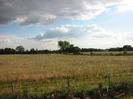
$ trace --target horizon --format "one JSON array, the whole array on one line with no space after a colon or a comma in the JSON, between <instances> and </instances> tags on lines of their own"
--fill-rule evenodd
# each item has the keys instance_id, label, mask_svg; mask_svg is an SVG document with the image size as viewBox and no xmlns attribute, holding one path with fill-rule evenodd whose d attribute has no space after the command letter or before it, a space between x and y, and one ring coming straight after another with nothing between
<instances>
[{"instance_id":1,"label":"horizon","mask_svg":"<svg viewBox=\"0 0 133 99\"><path fill-rule=\"evenodd\" d=\"M95 47L91 48L93 47L87 47L89 48L85 47L74 46L76 45L73 46L80 48L81 49L95 49L106 50L114 48L116 49L119 48L123 48L125 46L131 46L133 48L131 45L126 45L113 47L107 48L99 48ZM34 48L26 49L23 45L19 45L13 48L8 47L2 48L0 48L1 49L6 49L7 48L17 50L15 49L19 46L22 46L24 48L25 52L26 50L29 51L32 49L37 50L45 50L54 51L58 51L60 49L58 45L58 48L56 49L45 49L47 48L41 49ZM67 42L68 42L68 41L67 40ZM69 41L69 43L70 43L70 42ZM73 45L73 44L72 43L72 45Z\"/></svg>"},{"instance_id":2,"label":"horizon","mask_svg":"<svg viewBox=\"0 0 133 99\"><path fill-rule=\"evenodd\" d=\"M76 0L51 0L53 1L45 0L8 0L0 0L0 48L17 48L15 47L21 45L28 49L34 48L37 49L45 49L54 50L58 49L58 41L61 40L68 41L77 46L81 48L100 48L104 49L117 47L121 47L124 45L129 45L133 46L133 17L132 19L133 13L133 1L129 0L81 0L77 2Z\"/></svg>"}]
</instances>

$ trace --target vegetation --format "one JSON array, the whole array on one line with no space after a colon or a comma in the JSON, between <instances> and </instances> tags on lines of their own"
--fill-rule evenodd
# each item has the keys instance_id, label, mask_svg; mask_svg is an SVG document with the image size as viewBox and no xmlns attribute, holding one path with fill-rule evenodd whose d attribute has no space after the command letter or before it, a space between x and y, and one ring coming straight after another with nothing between
<instances>
[{"instance_id":1,"label":"vegetation","mask_svg":"<svg viewBox=\"0 0 133 99\"><path fill-rule=\"evenodd\" d=\"M80 50L80 48L76 46L73 46L75 45L68 43L70 42L64 41L60 41L59 40L58 45L60 48L59 52L66 53L68 53L79 54Z\"/></svg>"},{"instance_id":2,"label":"vegetation","mask_svg":"<svg viewBox=\"0 0 133 99\"><path fill-rule=\"evenodd\" d=\"M79 47L75 46L69 42L65 41L58 41L59 50L49 51L51 50L39 50L33 48L29 50L25 50L24 46L18 46L14 49L10 48L0 49L0 55L1 53L0 60L0 98L5 99L19 99L19 97L26 99L39 99L36 97L52 95L48 97L53 97L53 91L54 92L60 93L61 96L65 96L67 92L69 96L75 96L73 95L80 96L78 95L84 96L85 92L89 92L86 95L104 97L103 94L110 97L110 96L115 98L124 94L125 95L130 93L132 99L133 91L133 65L132 67L133 61L133 53L130 51L133 51L133 47L129 45L125 45L121 47L106 49L84 48L80 49ZM104 99L102 98L94 98L94 97L90 99ZM47 98L50 99L57 99L59 98ZM1 55L3 54L12 54L10 55ZM71 55L75 53L77 55ZM130 88L130 91L126 90ZM31 98L28 96L34 96ZM41 99L46 99L42 97ZM129 95L125 96L128 97ZM65 98L60 98L63 99ZM87 98L82 98L85 99Z\"/></svg>"},{"instance_id":3,"label":"vegetation","mask_svg":"<svg viewBox=\"0 0 133 99\"><path fill-rule=\"evenodd\" d=\"M46 93L50 93L57 90L57 91L66 92L69 86L74 92L78 92L84 90L91 90L97 88L99 83L100 83L105 87L109 85L109 82L108 77L110 77L111 84L118 84L121 82L125 82L129 84L133 83L132 77L133 79L133 56L91 56L75 55L77 56L71 55L62 55L58 54L52 55L49 54L45 55L39 54L41 55L1 55L0 58L0 68L1 66L0 73L0 94L5 94L14 92L15 93L19 92L22 93L27 93L27 91L29 95L32 95L36 94L38 95ZM26 88L24 87L27 86Z\"/></svg>"},{"instance_id":4,"label":"vegetation","mask_svg":"<svg viewBox=\"0 0 133 99\"><path fill-rule=\"evenodd\" d=\"M74 45L67 41L58 41L58 45L60 49L58 50L51 50L53 51L49 50L45 49L46 50L41 50L35 49L33 48L29 50L24 50L26 49L22 46L21 45L16 47L16 49L10 48L8 48L0 49L0 54L54 54L52 53L61 54L59 53L68 54L83 54L83 55L87 53L88 51L88 55L103 55L107 54L106 55L110 54L108 55L133 55L132 50L133 52L133 47L130 45L125 45L122 47L120 47L105 49L89 48L79 48L78 46L74 46ZM120 52L116 54L113 54L117 52ZM97 52L100 52L100 54L99 53L97 54Z\"/></svg>"},{"instance_id":5,"label":"vegetation","mask_svg":"<svg viewBox=\"0 0 133 99\"><path fill-rule=\"evenodd\" d=\"M17 52L21 53L25 51L25 48L22 46L17 46L16 49Z\"/></svg>"},{"instance_id":6,"label":"vegetation","mask_svg":"<svg viewBox=\"0 0 133 99\"><path fill-rule=\"evenodd\" d=\"M133 71L133 65L132 67L133 61L133 56L117 56L119 57L113 56L89 56L75 55L77 56L69 55L62 55L58 54L52 55L45 55L39 54L41 55L1 55L0 58L0 67L1 65L0 74L0 81L6 81L8 76L8 80L13 81L17 79L20 80L27 80L27 79L31 80L35 80L51 78L63 77L69 75L67 74L74 76L86 75L87 77L94 78L98 76L99 77L103 77L109 74L110 72L112 76L119 75L127 74L131 75Z\"/></svg>"}]
</instances>

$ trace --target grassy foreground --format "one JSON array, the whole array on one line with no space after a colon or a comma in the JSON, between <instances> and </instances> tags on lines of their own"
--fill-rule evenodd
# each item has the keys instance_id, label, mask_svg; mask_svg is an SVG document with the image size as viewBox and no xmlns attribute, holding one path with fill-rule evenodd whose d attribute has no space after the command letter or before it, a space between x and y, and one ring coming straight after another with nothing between
<instances>
[{"instance_id":1,"label":"grassy foreground","mask_svg":"<svg viewBox=\"0 0 133 99\"><path fill-rule=\"evenodd\" d=\"M72 55L60 55L54 54L56 55L1 55L0 58L0 93L3 94L8 92L9 93L13 91L17 92L21 92L25 90L25 85L29 87L27 89L30 95L31 94L36 94L49 93L55 90L66 90L68 86L72 88L75 91L86 90L96 88L99 83L102 83L105 87L109 85L109 81L108 77L110 77L111 84L115 84L120 82L133 83L133 56L94 56ZM68 80L68 76L69 78L69 83ZM39 92L37 93L34 92Z\"/></svg>"}]
</instances>

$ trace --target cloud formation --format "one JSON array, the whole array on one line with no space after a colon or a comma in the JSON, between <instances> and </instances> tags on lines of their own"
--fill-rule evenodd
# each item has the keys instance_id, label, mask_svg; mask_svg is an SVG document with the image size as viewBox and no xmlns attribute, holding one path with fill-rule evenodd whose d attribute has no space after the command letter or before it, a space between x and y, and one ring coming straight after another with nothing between
<instances>
[{"instance_id":1,"label":"cloud formation","mask_svg":"<svg viewBox=\"0 0 133 99\"><path fill-rule=\"evenodd\" d=\"M133 2L131 2L128 6L126 0L79 0L81 1L73 0L0 0L0 24L4 24L13 21L17 22L22 25L40 24L44 24L43 25L52 23L56 20L59 20L63 18L66 18L74 20L88 20L108 10L108 6L109 7L116 5L120 7L118 8L121 9L126 6L127 9L125 10L131 9L129 10L133 9L132 4L133 6Z\"/></svg>"},{"instance_id":2,"label":"cloud formation","mask_svg":"<svg viewBox=\"0 0 133 99\"><path fill-rule=\"evenodd\" d=\"M15 36L9 35L4 36L6 35L0 35L0 44L8 43L12 40L16 38Z\"/></svg>"},{"instance_id":3,"label":"cloud formation","mask_svg":"<svg viewBox=\"0 0 133 99\"><path fill-rule=\"evenodd\" d=\"M63 25L52 28L47 31L46 32L36 36L32 38L23 38L11 35L0 35L0 48L11 47L9 48L14 48L19 45L22 45L27 49L35 48L40 49L56 49L58 48L57 44L59 40L66 40L77 46L81 47L82 48L91 48L89 47L106 48L113 47L122 46L126 44L130 44L132 45L133 40L131 35L133 34L131 33L115 33L111 31L107 31L107 30L94 24L90 25Z\"/></svg>"},{"instance_id":4,"label":"cloud formation","mask_svg":"<svg viewBox=\"0 0 133 99\"><path fill-rule=\"evenodd\" d=\"M45 32L45 33L38 35L36 35L38 36L31 38L35 40L39 40L54 39L66 39L64 38L70 39L77 38L75 39L83 37L87 35L90 35L91 33L95 34L93 33L102 33L106 31L102 28L97 26L98 25L93 24L91 25L63 25L53 28L50 29Z\"/></svg>"},{"instance_id":5,"label":"cloud formation","mask_svg":"<svg viewBox=\"0 0 133 99\"><path fill-rule=\"evenodd\" d=\"M38 49L57 49L57 42L59 41L53 40L48 40L42 41L38 41L30 39L18 37L14 35L0 35L0 48L14 48L14 50L17 46L21 45L25 47L25 49L29 49L33 48Z\"/></svg>"}]
</instances>

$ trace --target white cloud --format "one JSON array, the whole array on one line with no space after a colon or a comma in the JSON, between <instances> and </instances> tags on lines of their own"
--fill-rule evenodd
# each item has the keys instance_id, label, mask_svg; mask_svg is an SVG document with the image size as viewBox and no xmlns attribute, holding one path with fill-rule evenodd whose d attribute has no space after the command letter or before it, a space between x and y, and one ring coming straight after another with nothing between
<instances>
[{"instance_id":1,"label":"white cloud","mask_svg":"<svg viewBox=\"0 0 133 99\"><path fill-rule=\"evenodd\" d=\"M24 38L18 37L11 35L0 35L0 48L2 48L9 47L14 48L19 45L22 45L27 49L35 48L40 49L56 49L58 48L57 43L60 40L65 40L70 42L82 48L84 47L88 48L92 47L97 48L106 48L113 47L122 46L125 44L129 44L133 46L133 37L132 35L133 33L121 33L110 31L96 25L97 24L94 24L90 25L64 25L58 26L54 28L52 28L47 31L46 32L29 39L30 38Z\"/></svg>"},{"instance_id":2,"label":"white cloud","mask_svg":"<svg viewBox=\"0 0 133 99\"><path fill-rule=\"evenodd\" d=\"M120 12L124 12L133 10L133 1L131 0L121 0L121 1L118 6L118 11Z\"/></svg>"},{"instance_id":3,"label":"white cloud","mask_svg":"<svg viewBox=\"0 0 133 99\"><path fill-rule=\"evenodd\" d=\"M100 27L95 24L89 25L77 25L73 24L75 25L62 25L51 29L47 31L42 35L38 35L35 37L33 37L33 40L37 41L54 40L57 42L57 41L61 40L65 40L69 41L74 44L81 47L94 47L105 48L113 46L120 46L118 45L117 45L119 41L122 41L117 38L118 34L116 33L111 32L104 29L105 28ZM56 31L61 29L64 28L70 30L64 33L64 31L58 31L58 32ZM123 35L122 37L119 37L123 39Z\"/></svg>"},{"instance_id":4,"label":"white cloud","mask_svg":"<svg viewBox=\"0 0 133 99\"><path fill-rule=\"evenodd\" d=\"M133 10L133 2L130 0L79 0L81 1L73 0L0 0L0 24L4 24L13 21L15 21L22 25L41 24L46 25L44 24L49 24L55 22L55 20L60 20L64 18L75 20L88 20L93 18L98 15L102 14L103 12L108 11L108 8L114 6L118 7L119 11L122 11Z\"/></svg>"},{"instance_id":5,"label":"white cloud","mask_svg":"<svg viewBox=\"0 0 133 99\"><path fill-rule=\"evenodd\" d=\"M9 35L4 36L6 35L0 35L0 44L3 43L1 44L8 43L12 40L16 38L15 36Z\"/></svg>"},{"instance_id":6,"label":"white cloud","mask_svg":"<svg viewBox=\"0 0 133 99\"><path fill-rule=\"evenodd\" d=\"M15 48L20 45L24 46L26 49L32 49L30 48L41 49L57 49L57 41L53 39L49 40L41 41L36 41L31 39L23 38L12 35L0 35L0 48Z\"/></svg>"},{"instance_id":7,"label":"white cloud","mask_svg":"<svg viewBox=\"0 0 133 99\"><path fill-rule=\"evenodd\" d=\"M0 48L4 48L9 47L13 48L17 45L14 46L13 42L15 41L16 42L18 38L16 36L12 35L0 35ZM16 44L16 43L15 42L15 44Z\"/></svg>"},{"instance_id":8,"label":"white cloud","mask_svg":"<svg viewBox=\"0 0 133 99\"><path fill-rule=\"evenodd\" d=\"M57 27L54 29L52 29L58 32L65 33L69 32L69 28L65 27L61 26L63 27Z\"/></svg>"},{"instance_id":9,"label":"white cloud","mask_svg":"<svg viewBox=\"0 0 133 99\"><path fill-rule=\"evenodd\" d=\"M102 28L101 28L94 24L90 25L63 25L53 28L52 28L48 30L43 34L38 35L35 37L33 37L34 40L38 40L53 39L57 39L66 38L68 39L77 38L75 39L83 37L87 35L90 35L92 33L102 33L106 31Z\"/></svg>"}]
</instances>

